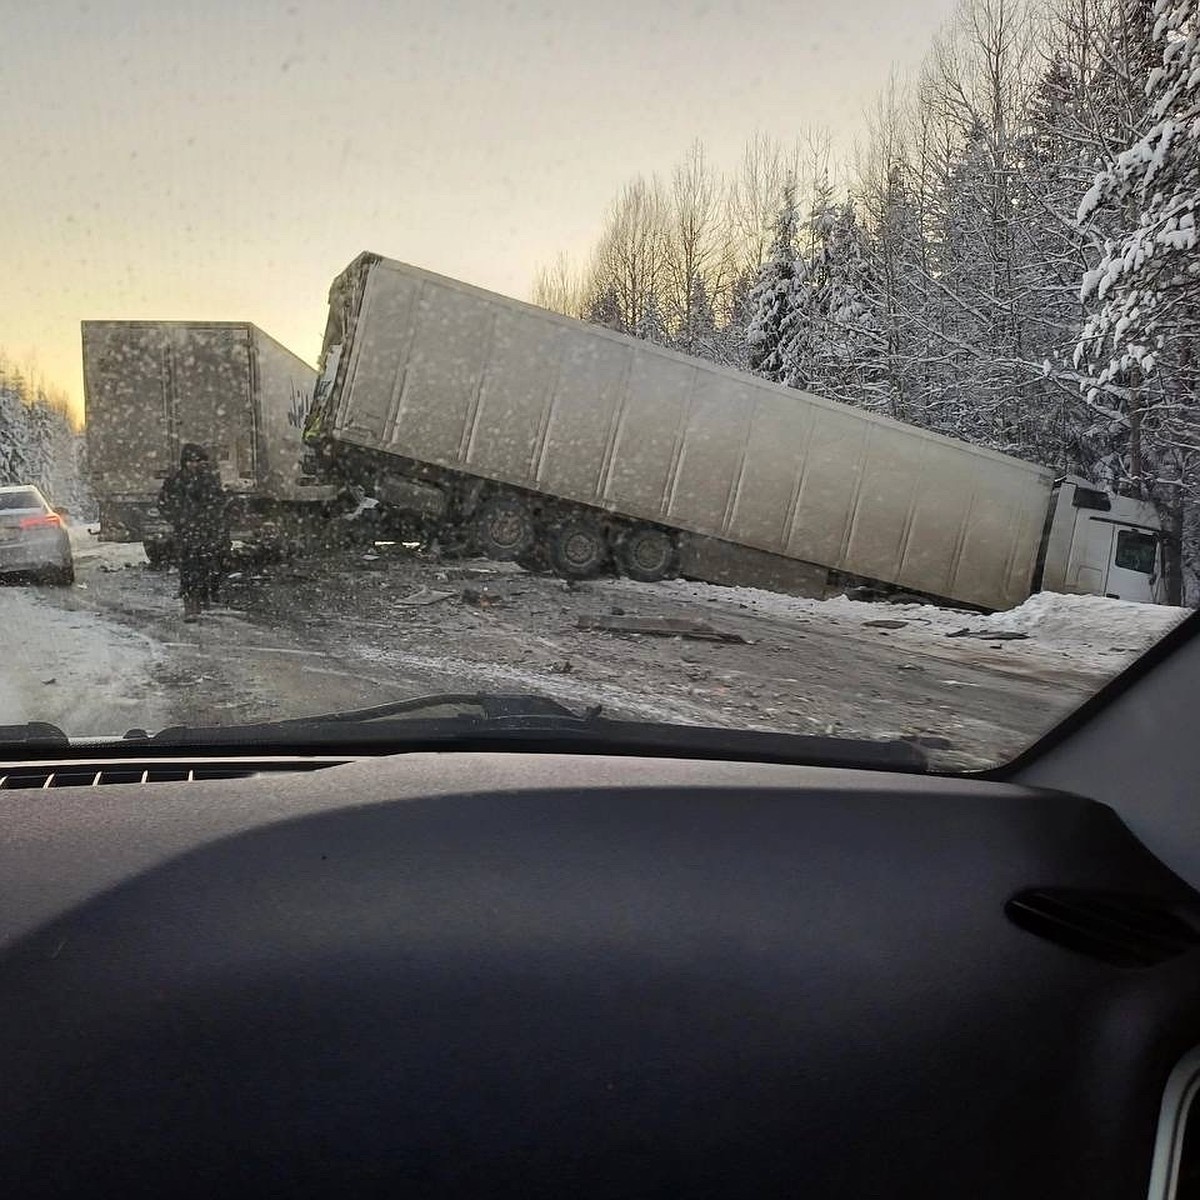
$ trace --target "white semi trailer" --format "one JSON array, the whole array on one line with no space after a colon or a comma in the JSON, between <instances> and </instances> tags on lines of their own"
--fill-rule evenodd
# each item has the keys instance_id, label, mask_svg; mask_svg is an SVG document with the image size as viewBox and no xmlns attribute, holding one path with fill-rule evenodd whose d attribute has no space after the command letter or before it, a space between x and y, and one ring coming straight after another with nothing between
<instances>
[{"instance_id":1,"label":"white semi trailer","mask_svg":"<svg viewBox=\"0 0 1200 1200\"><path fill-rule=\"evenodd\" d=\"M1078 479L1057 480L1046 468L715 365L372 254L362 254L334 281L315 397L305 432L323 476L356 480L386 506L421 518L429 528L469 530L484 554L518 561L541 553L564 576L587 576L611 562L632 577L653 581L678 572L731 581L861 581L987 609L1006 609L1041 589L1163 601L1161 532L1152 505L1106 493Z\"/></svg>"},{"instance_id":2,"label":"white semi trailer","mask_svg":"<svg viewBox=\"0 0 1200 1200\"><path fill-rule=\"evenodd\" d=\"M329 490L312 487L301 475L303 423L311 401L316 372L311 367L251 323L233 322L87 320L81 323L90 481L99 506L101 539L144 542L151 561L168 556L170 531L154 508L163 477L178 464L180 445L196 441L208 450L231 500L230 517L235 534L251 536L277 527L283 516L328 498Z\"/></svg>"}]
</instances>

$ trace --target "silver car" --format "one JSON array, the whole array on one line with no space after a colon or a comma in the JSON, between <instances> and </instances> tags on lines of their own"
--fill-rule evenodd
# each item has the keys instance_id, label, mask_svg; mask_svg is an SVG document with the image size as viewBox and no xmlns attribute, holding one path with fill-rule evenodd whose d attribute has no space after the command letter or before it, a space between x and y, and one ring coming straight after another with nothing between
<instances>
[{"instance_id":1,"label":"silver car","mask_svg":"<svg viewBox=\"0 0 1200 1200\"><path fill-rule=\"evenodd\" d=\"M0 575L15 573L33 574L44 581L65 586L74 582L74 566L69 537L64 520L65 510L55 510L37 487L30 485L0 486Z\"/></svg>"}]
</instances>

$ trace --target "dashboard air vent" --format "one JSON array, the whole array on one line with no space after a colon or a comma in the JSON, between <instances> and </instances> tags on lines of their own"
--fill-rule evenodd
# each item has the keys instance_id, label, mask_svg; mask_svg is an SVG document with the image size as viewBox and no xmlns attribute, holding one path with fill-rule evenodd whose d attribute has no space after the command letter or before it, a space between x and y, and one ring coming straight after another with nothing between
<instances>
[{"instance_id":1,"label":"dashboard air vent","mask_svg":"<svg viewBox=\"0 0 1200 1200\"><path fill-rule=\"evenodd\" d=\"M91 787L121 784L142 784L164 782L189 782L246 778L262 773L285 771L311 771L338 764L341 760L227 760L220 762L103 761L48 764L23 764L11 767L0 766L0 790L31 789L47 790L64 787Z\"/></svg>"},{"instance_id":2,"label":"dashboard air vent","mask_svg":"<svg viewBox=\"0 0 1200 1200\"><path fill-rule=\"evenodd\" d=\"M1007 902L1005 910L1009 918L1023 929L1069 949L1118 967L1131 968L1155 966L1200 945L1200 932L1155 901L1136 895L1072 889L1033 889L1019 893Z\"/></svg>"}]
</instances>

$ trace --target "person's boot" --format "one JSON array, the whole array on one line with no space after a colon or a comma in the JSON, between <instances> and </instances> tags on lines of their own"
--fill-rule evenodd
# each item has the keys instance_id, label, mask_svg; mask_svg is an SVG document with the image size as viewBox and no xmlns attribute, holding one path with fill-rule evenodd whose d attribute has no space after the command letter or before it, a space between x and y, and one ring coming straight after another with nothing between
<instances>
[{"instance_id":1,"label":"person's boot","mask_svg":"<svg viewBox=\"0 0 1200 1200\"><path fill-rule=\"evenodd\" d=\"M192 595L184 597L184 621L189 623L197 621L200 615L201 607L199 597Z\"/></svg>"}]
</instances>

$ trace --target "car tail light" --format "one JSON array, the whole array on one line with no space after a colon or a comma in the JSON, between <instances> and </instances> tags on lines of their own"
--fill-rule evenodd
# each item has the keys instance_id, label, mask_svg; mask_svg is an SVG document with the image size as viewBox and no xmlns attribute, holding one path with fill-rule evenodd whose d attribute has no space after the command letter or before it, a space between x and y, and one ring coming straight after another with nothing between
<instances>
[{"instance_id":1,"label":"car tail light","mask_svg":"<svg viewBox=\"0 0 1200 1200\"><path fill-rule=\"evenodd\" d=\"M62 527L62 518L57 514L52 513L22 518L19 522L19 527L23 529L53 527Z\"/></svg>"}]
</instances>

